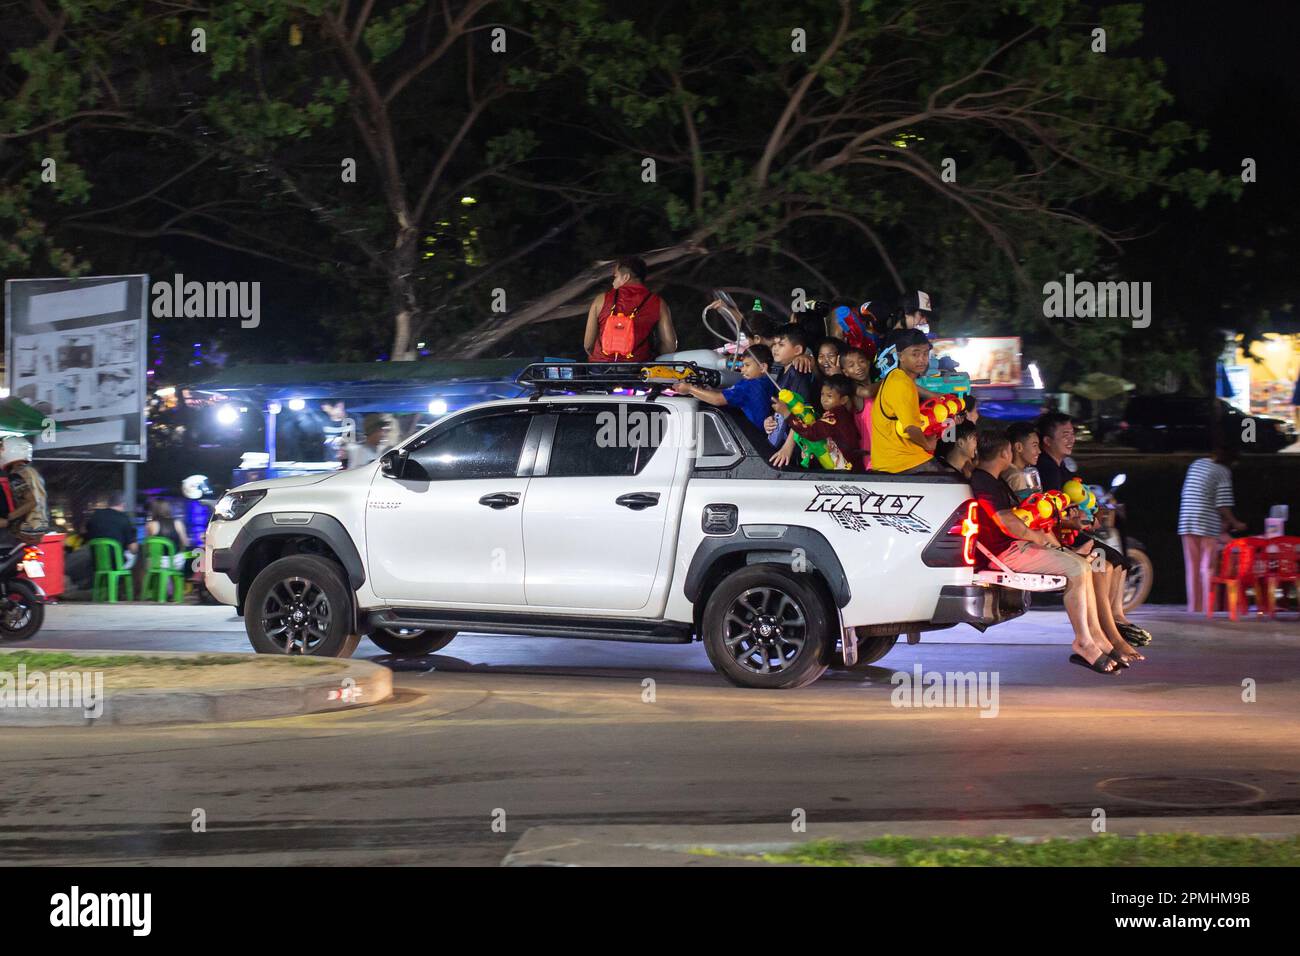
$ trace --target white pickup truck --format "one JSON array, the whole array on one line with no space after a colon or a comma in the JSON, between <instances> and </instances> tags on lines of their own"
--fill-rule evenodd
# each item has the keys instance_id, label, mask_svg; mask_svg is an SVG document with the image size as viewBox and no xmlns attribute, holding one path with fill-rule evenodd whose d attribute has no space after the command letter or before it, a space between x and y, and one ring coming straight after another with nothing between
<instances>
[{"instance_id":1,"label":"white pickup truck","mask_svg":"<svg viewBox=\"0 0 1300 956\"><path fill-rule=\"evenodd\" d=\"M701 639L714 668L738 686L792 688L813 682L830 666L861 667L883 657L899 637L966 623L982 629L1023 613L1027 596L973 569L977 511L967 484L958 477L831 473L771 467L767 437L734 408L715 408L630 379L625 365L581 376L591 366L532 366L519 380L535 387L532 397L481 404L441 418L368 466L333 474L253 482L223 496L206 535L204 563L207 590L242 613L250 640L257 652L349 656L364 634L395 655L422 655L444 647L460 631L682 644ZM678 366L701 377L716 373Z\"/></svg>"}]
</instances>

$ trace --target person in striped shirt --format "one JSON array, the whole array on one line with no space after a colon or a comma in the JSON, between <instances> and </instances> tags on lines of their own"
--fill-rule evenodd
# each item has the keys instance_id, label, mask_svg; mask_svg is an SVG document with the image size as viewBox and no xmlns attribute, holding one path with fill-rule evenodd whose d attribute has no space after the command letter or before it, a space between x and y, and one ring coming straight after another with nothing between
<instances>
[{"instance_id":1,"label":"person in striped shirt","mask_svg":"<svg viewBox=\"0 0 1300 956\"><path fill-rule=\"evenodd\" d=\"M1178 528L1183 546L1188 613L1199 613L1204 611L1219 545L1229 540L1228 531L1244 531L1247 526L1236 517L1233 511L1235 502L1230 468L1236 461L1236 449L1229 445L1217 445L1211 456L1198 459L1191 464L1182 487Z\"/></svg>"}]
</instances>

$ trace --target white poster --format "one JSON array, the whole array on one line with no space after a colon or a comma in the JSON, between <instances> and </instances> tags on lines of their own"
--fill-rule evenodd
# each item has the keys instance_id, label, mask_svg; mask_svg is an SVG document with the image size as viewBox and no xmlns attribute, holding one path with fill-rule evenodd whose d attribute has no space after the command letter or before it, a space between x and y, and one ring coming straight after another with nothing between
<instances>
[{"instance_id":1,"label":"white poster","mask_svg":"<svg viewBox=\"0 0 1300 956\"><path fill-rule=\"evenodd\" d=\"M147 275L77 279L12 280L6 283L6 378L10 393L30 404L54 423L53 438L39 436L35 444L36 458L144 462L146 455L144 420Z\"/></svg>"}]
</instances>

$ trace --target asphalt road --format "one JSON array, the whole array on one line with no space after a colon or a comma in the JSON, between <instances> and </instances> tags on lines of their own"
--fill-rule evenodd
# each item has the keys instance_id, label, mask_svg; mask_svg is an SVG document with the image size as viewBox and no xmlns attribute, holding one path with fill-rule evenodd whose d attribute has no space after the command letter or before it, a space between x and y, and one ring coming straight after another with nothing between
<instances>
[{"instance_id":1,"label":"asphalt road","mask_svg":"<svg viewBox=\"0 0 1300 956\"><path fill-rule=\"evenodd\" d=\"M1034 612L981 638L970 630L945 632L950 643L900 645L867 673L833 673L803 691L764 693L731 688L712 672L700 646L658 646L462 635L437 656L396 663L395 701L351 712L236 724L158 728L6 729L0 740L6 783L0 795L0 863L415 863L496 865L527 828L541 824L719 824L787 821L800 808L810 821L1089 816L1097 807L1118 815L1300 814L1300 627L1295 620L1209 624L1170 610L1140 616L1157 636L1146 661L1111 679L1068 664L1061 612ZM225 609L193 609L196 629L175 628L191 609L159 611L163 631L125 626L109 617L91 630L80 616L52 622L33 644L43 647L247 651L241 626ZM997 716L985 719L975 707L894 707L892 675L919 664L926 671L977 671L998 679ZM391 662L368 640L356 655ZM1257 683L1257 702L1243 702L1242 681ZM192 819L202 809L207 832L195 832Z\"/></svg>"}]
</instances>

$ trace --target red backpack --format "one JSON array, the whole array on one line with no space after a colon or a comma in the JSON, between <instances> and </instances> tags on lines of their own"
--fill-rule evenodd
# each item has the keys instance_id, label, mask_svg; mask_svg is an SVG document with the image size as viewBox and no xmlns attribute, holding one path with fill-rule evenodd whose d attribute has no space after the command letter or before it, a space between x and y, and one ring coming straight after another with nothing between
<instances>
[{"instance_id":1,"label":"red backpack","mask_svg":"<svg viewBox=\"0 0 1300 956\"><path fill-rule=\"evenodd\" d=\"M630 314L617 311L617 289L612 294L610 311L601 330L599 345L603 353L617 357L622 353L630 359L634 353L637 344L635 318L637 314L651 296L649 291Z\"/></svg>"}]
</instances>

